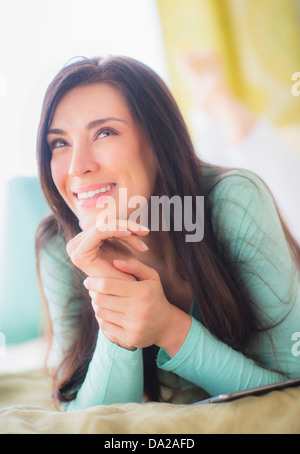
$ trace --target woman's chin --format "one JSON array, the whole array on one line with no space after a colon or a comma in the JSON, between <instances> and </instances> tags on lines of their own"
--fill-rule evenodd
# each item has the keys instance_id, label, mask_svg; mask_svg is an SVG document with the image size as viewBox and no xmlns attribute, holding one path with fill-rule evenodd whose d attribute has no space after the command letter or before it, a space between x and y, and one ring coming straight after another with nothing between
<instances>
[{"instance_id":1,"label":"woman's chin","mask_svg":"<svg viewBox=\"0 0 300 454\"><path fill-rule=\"evenodd\" d=\"M86 215L84 216L82 216L79 220L79 225L82 230L86 230L92 227L96 224L96 216L94 215L89 215L91 216Z\"/></svg>"}]
</instances>

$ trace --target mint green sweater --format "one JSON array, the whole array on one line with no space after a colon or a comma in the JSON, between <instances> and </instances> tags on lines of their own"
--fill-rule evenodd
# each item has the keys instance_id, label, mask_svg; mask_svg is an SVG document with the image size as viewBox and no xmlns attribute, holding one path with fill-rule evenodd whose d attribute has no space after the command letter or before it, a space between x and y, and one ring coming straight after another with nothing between
<instances>
[{"instance_id":1,"label":"mint green sweater","mask_svg":"<svg viewBox=\"0 0 300 454\"><path fill-rule=\"evenodd\" d=\"M300 357L294 355L292 334L300 331L300 278L291 257L272 197L263 183L253 174L247 171L228 171L225 178L219 180L210 194L212 210L212 221L217 237L225 242L240 269L240 273L254 303L257 317L268 325L276 325L268 332L261 332L252 347L259 351L259 361L266 369L217 339L201 324L195 303L191 309L192 325L184 343L172 359L164 350L159 350L156 363L160 371L164 371L164 376L177 376L182 383L189 383L204 389L211 395L244 389L278 381L284 378L300 376ZM85 378L74 400L65 406L65 410L82 409L97 405L143 401L143 364L142 349L128 351L109 341L99 329L96 346ZM54 348L59 362L76 334L71 318L80 310L80 301L75 300L69 308L70 313L65 311L66 304L73 292L71 270L62 237L53 237L41 254L41 274L54 331ZM283 372L271 372L270 368Z\"/></svg>"}]
</instances>

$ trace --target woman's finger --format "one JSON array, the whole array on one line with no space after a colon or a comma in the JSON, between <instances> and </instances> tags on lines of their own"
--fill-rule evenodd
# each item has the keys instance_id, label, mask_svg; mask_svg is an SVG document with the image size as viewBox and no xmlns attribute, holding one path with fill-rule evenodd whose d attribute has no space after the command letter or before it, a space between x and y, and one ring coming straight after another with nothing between
<instances>
[{"instance_id":1,"label":"woman's finger","mask_svg":"<svg viewBox=\"0 0 300 454\"><path fill-rule=\"evenodd\" d=\"M95 306L94 310L97 318L102 321L113 323L124 328L125 321L124 323L125 317L124 313L119 311L105 308L95 305Z\"/></svg>"},{"instance_id":2,"label":"woman's finger","mask_svg":"<svg viewBox=\"0 0 300 454\"><path fill-rule=\"evenodd\" d=\"M110 222L111 223L106 223L104 222L106 218L103 215L99 214L96 220L96 225L99 230L104 232L108 230L112 230L113 231L119 228L119 229L128 230L140 236L146 235L148 234L150 230L148 227L138 224L135 222L130 220L116 219L115 220Z\"/></svg>"},{"instance_id":3,"label":"woman's finger","mask_svg":"<svg viewBox=\"0 0 300 454\"><path fill-rule=\"evenodd\" d=\"M95 226L85 232L85 235L81 235L80 238L77 238L73 241L72 239L67 245L67 252L71 259L73 263L79 267L82 262L89 262L95 259L98 253L99 249L103 244L106 238L110 238L123 239L123 240L131 235L131 232L127 231L120 230L113 232L106 233L106 235L101 232L100 233Z\"/></svg>"},{"instance_id":4,"label":"woman's finger","mask_svg":"<svg viewBox=\"0 0 300 454\"><path fill-rule=\"evenodd\" d=\"M159 281L160 279L158 274L156 270L146 265L137 259L135 258L131 258L127 260L123 260L115 259L112 264L118 269L123 272L130 274L136 277L136 279L140 281L147 280L152 280Z\"/></svg>"},{"instance_id":5,"label":"woman's finger","mask_svg":"<svg viewBox=\"0 0 300 454\"><path fill-rule=\"evenodd\" d=\"M98 252L99 248L101 247L105 240L115 238L124 241L130 246L141 252L146 252L149 248L137 235L146 236L150 230L140 225L138 231L135 223L126 221L116 221L115 223L111 224L104 230L99 230L98 225L97 224L85 231L79 233L79 234L67 243L67 252L75 265L77 261L83 257L92 255ZM126 227L134 229L136 235L133 235L131 230L126 229Z\"/></svg>"},{"instance_id":6,"label":"woman's finger","mask_svg":"<svg viewBox=\"0 0 300 454\"><path fill-rule=\"evenodd\" d=\"M129 346L130 344L126 342L125 338L126 334L126 330L121 326L110 322L105 320L100 319L100 326L104 334L109 338L113 338L118 339L122 343Z\"/></svg>"},{"instance_id":7,"label":"woman's finger","mask_svg":"<svg viewBox=\"0 0 300 454\"><path fill-rule=\"evenodd\" d=\"M149 249L147 245L138 237L142 236L146 236L150 230L146 227L129 220L122 220L118 219L106 225L102 216L101 215L97 218L96 225L99 231L103 232L104 236L103 239L108 239L114 237L114 232L119 230L122 231L130 232L133 234L129 236L123 236L118 238L126 243L138 251L143 252L147 251Z\"/></svg>"},{"instance_id":8,"label":"woman's finger","mask_svg":"<svg viewBox=\"0 0 300 454\"><path fill-rule=\"evenodd\" d=\"M138 285L138 281L130 281L112 278L107 277L103 278L91 277L87 277L83 283L86 288L91 292L100 293L104 295L112 295L127 298L137 294L139 288Z\"/></svg>"},{"instance_id":9,"label":"woman's finger","mask_svg":"<svg viewBox=\"0 0 300 454\"><path fill-rule=\"evenodd\" d=\"M132 235L125 237L118 238L119 240L124 242L133 248L140 252L145 252L149 250L149 248L146 243L137 236L133 234Z\"/></svg>"}]
</instances>

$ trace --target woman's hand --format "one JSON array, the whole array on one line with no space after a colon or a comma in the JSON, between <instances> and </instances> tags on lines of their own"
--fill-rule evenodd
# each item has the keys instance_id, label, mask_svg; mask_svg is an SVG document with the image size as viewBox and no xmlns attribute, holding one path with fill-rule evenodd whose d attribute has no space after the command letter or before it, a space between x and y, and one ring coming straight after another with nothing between
<instances>
[{"instance_id":1,"label":"woman's hand","mask_svg":"<svg viewBox=\"0 0 300 454\"><path fill-rule=\"evenodd\" d=\"M148 234L150 230L133 222L119 220L110 225L106 225L104 229L100 219L96 224L90 228L81 232L67 243L67 252L73 264L84 272L87 276L100 277L111 276L122 278L130 278L119 271L111 264L115 258L126 259L133 257L133 252L127 247L130 246L140 252L144 252L148 249L146 245L140 238Z\"/></svg>"},{"instance_id":2,"label":"woman's hand","mask_svg":"<svg viewBox=\"0 0 300 454\"><path fill-rule=\"evenodd\" d=\"M136 280L132 281L109 277L100 278L90 277L85 280L84 284L90 293L95 314L101 328L106 336L125 348L131 346L142 348L155 344L165 350L170 356L174 356L183 344L191 325L191 317L173 305L166 299L158 272L134 258L124 261L114 259L113 264L120 272L135 276Z\"/></svg>"},{"instance_id":3,"label":"woman's hand","mask_svg":"<svg viewBox=\"0 0 300 454\"><path fill-rule=\"evenodd\" d=\"M141 252L145 252L148 248L145 244L139 237L143 237L149 233L149 229L129 221L117 221L113 224L103 227L102 218L98 216L97 224L81 232L67 244L67 251L73 264L83 271L86 275L94 277L108 277L125 280L136 281L135 277L118 270L113 264L114 258L126 259L134 256L128 247L129 246ZM105 332L103 333L113 342L124 348L131 350L135 348L126 343L122 343L119 339ZM98 322L100 327L99 319L95 313Z\"/></svg>"}]
</instances>

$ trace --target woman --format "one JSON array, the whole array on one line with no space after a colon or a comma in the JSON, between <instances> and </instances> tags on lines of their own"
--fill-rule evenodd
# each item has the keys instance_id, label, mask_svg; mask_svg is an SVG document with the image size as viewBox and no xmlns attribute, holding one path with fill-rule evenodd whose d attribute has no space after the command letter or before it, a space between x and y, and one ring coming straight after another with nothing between
<instances>
[{"instance_id":1,"label":"woman","mask_svg":"<svg viewBox=\"0 0 300 454\"><path fill-rule=\"evenodd\" d=\"M300 362L292 353L292 335L299 330L299 249L281 223L272 198L263 183L250 172L223 170L209 166L197 159L183 119L167 87L150 68L130 58L112 57L105 59L83 59L63 68L50 85L45 96L38 136L38 160L41 183L52 212L40 225L37 235L37 252L43 291L48 304L54 342L59 356L53 396L68 410L104 404L161 400L161 383L175 389L192 384L212 395L261 385L300 375ZM170 214L170 230L162 228L162 216L159 229L150 230L129 218L134 212L131 203L137 196L147 201L141 213L148 215L148 227L153 218L150 201L155 196L177 197L184 202L186 195L193 200L193 222L197 217L196 197L204 196L204 236L200 242L186 241L187 225L175 229L175 213ZM128 199L120 198L120 191L125 189ZM114 210L107 210L112 200Z\"/></svg>"}]
</instances>

